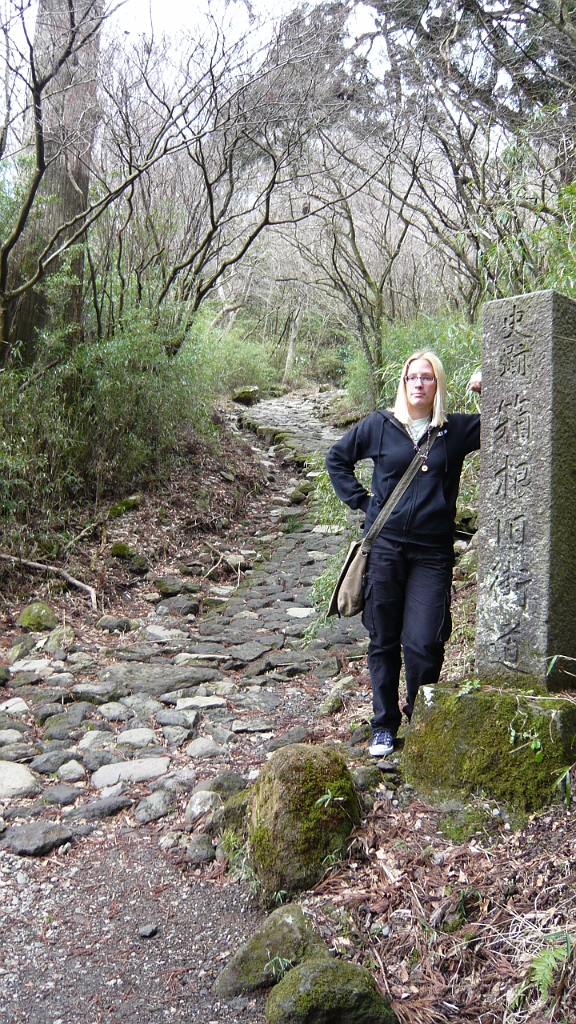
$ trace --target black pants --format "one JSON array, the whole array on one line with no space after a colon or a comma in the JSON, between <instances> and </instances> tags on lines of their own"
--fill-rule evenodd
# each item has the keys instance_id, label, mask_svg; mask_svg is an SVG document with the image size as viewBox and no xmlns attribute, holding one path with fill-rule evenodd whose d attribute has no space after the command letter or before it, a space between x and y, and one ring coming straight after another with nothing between
<instances>
[{"instance_id":1,"label":"black pants","mask_svg":"<svg viewBox=\"0 0 576 1024\"><path fill-rule=\"evenodd\" d=\"M454 557L452 543L443 541L437 548L411 541L391 540L380 534L371 552L366 583L363 623L369 633L368 664L372 685L374 716L371 721L372 727L390 730L395 735L402 719L398 699L402 647L408 697L406 713L411 716L419 686L433 684L438 681L444 657L444 646L451 633L450 598Z\"/></svg>"}]
</instances>

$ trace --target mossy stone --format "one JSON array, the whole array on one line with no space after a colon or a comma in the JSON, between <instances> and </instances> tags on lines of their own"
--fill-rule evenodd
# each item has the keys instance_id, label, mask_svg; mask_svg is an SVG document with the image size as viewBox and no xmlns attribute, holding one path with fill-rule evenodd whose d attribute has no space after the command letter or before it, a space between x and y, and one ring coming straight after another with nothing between
<instances>
[{"instance_id":1,"label":"mossy stone","mask_svg":"<svg viewBox=\"0 0 576 1024\"><path fill-rule=\"evenodd\" d=\"M114 518L119 517L130 511L140 507L142 503L142 496L139 494L134 494L122 500L109 508L109 517Z\"/></svg>"},{"instance_id":2,"label":"mossy stone","mask_svg":"<svg viewBox=\"0 0 576 1024\"><path fill-rule=\"evenodd\" d=\"M58 650L65 649L74 642L75 636L73 629L69 626L61 625L52 630L42 648L44 652L53 653Z\"/></svg>"},{"instance_id":3,"label":"mossy stone","mask_svg":"<svg viewBox=\"0 0 576 1024\"><path fill-rule=\"evenodd\" d=\"M133 628L131 622L128 618L121 616L103 615L96 624L98 628L111 632L115 631L124 632L128 632Z\"/></svg>"},{"instance_id":4,"label":"mossy stone","mask_svg":"<svg viewBox=\"0 0 576 1024\"><path fill-rule=\"evenodd\" d=\"M114 542L110 548L110 552L113 557L123 560L129 559L132 555L132 551L128 544L121 542Z\"/></svg>"},{"instance_id":5,"label":"mossy stone","mask_svg":"<svg viewBox=\"0 0 576 1024\"><path fill-rule=\"evenodd\" d=\"M354 770L352 774L353 780L357 791L363 792L375 790L380 786L383 780L383 775L379 768L371 765L362 766Z\"/></svg>"},{"instance_id":6,"label":"mossy stone","mask_svg":"<svg viewBox=\"0 0 576 1024\"><path fill-rule=\"evenodd\" d=\"M149 565L145 555L135 553L131 555L126 567L129 572L135 575L145 575L149 570Z\"/></svg>"},{"instance_id":7,"label":"mossy stone","mask_svg":"<svg viewBox=\"0 0 576 1024\"><path fill-rule=\"evenodd\" d=\"M473 548L463 553L457 562L455 572L456 578L461 580L470 579L476 576L478 569L478 552L477 548Z\"/></svg>"},{"instance_id":8,"label":"mossy stone","mask_svg":"<svg viewBox=\"0 0 576 1024\"><path fill-rule=\"evenodd\" d=\"M539 693L517 692L472 683L454 687L423 687L418 696L410 729L406 732L403 761L406 778L427 796L458 797L479 792L523 811L538 809L561 795L555 784L559 774L574 762L573 746L576 735L576 706L567 700Z\"/></svg>"},{"instance_id":9,"label":"mossy stone","mask_svg":"<svg viewBox=\"0 0 576 1024\"><path fill-rule=\"evenodd\" d=\"M205 829L211 835L220 835L226 830L230 830L239 836L245 838L250 801L252 792L251 788L233 794L226 801L224 806L215 810L206 824Z\"/></svg>"},{"instance_id":10,"label":"mossy stone","mask_svg":"<svg viewBox=\"0 0 576 1024\"><path fill-rule=\"evenodd\" d=\"M249 823L249 840L252 862L265 894L270 897L279 890L290 895L308 888L320 879L325 869L325 858L344 853L348 836L360 819L360 809L352 778L344 761L333 748L295 743L275 751L255 783L251 819Z\"/></svg>"},{"instance_id":11,"label":"mossy stone","mask_svg":"<svg viewBox=\"0 0 576 1024\"><path fill-rule=\"evenodd\" d=\"M299 487L297 487L290 493L289 498L290 502L297 505L302 504L306 501L308 494L304 490Z\"/></svg>"},{"instance_id":12,"label":"mossy stone","mask_svg":"<svg viewBox=\"0 0 576 1024\"><path fill-rule=\"evenodd\" d=\"M221 997L228 998L241 994L272 987L279 978L278 971L282 962L290 969L310 956L329 957L328 950L299 906L291 905L276 909L249 940L240 947L216 980L213 991Z\"/></svg>"},{"instance_id":13,"label":"mossy stone","mask_svg":"<svg viewBox=\"0 0 576 1024\"><path fill-rule=\"evenodd\" d=\"M0 686L4 686L8 682L10 678L10 672L8 666L0 665Z\"/></svg>"},{"instance_id":14,"label":"mossy stone","mask_svg":"<svg viewBox=\"0 0 576 1024\"><path fill-rule=\"evenodd\" d=\"M18 624L23 628L33 631L45 631L54 629L58 624L58 618L54 612L48 605L43 602L38 601L32 603L23 609L18 618Z\"/></svg>"},{"instance_id":15,"label":"mossy stone","mask_svg":"<svg viewBox=\"0 0 576 1024\"><path fill-rule=\"evenodd\" d=\"M259 401L261 395L259 387L255 385L250 385L237 389L231 396L233 402L247 406L250 406Z\"/></svg>"},{"instance_id":16,"label":"mossy stone","mask_svg":"<svg viewBox=\"0 0 576 1024\"><path fill-rule=\"evenodd\" d=\"M265 1006L265 1016L268 1024L397 1024L397 1018L387 1000L378 993L374 980L366 969L346 961L312 957L293 969L272 989Z\"/></svg>"},{"instance_id":17,"label":"mossy stone","mask_svg":"<svg viewBox=\"0 0 576 1024\"><path fill-rule=\"evenodd\" d=\"M246 791L247 787L246 781L237 773L228 769L224 769L215 776L210 785L210 789L214 792L218 793L223 799L225 799Z\"/></svg>"},{"instance_id":18,"label":"mossy stone","mask_svg":"<svg viewBox=\"0 0 576 1024\"><path fill-rule=\"evenodd\" d=\"M164 597L174 597L179 595L184 588L184 581L177 577L167 575L162 577L155 577L153 583L159 593Z\"/></svg>"},{"instance_id":19,"label":"mossy stone","mask_svg":"<svg viewBox=\"0 0 576 1024\"><path fill-rule=\"evenodd\" d=\"M341 691L335 690L329 694L320 706L318 710L319 714L328 716L336 714L342 709L344 702Z\"/></svg>"},{"instance_id":20,"label":"mossy stone","mask_svg":"<svg viewBox=\"0 0 576 1024\"><path fill-rule=\"evenodd\" d=\"M222 608L227 604L228 598L215 596L206 596L203 600L203 605L204 609Z\"/></svg>"}]
</instances>

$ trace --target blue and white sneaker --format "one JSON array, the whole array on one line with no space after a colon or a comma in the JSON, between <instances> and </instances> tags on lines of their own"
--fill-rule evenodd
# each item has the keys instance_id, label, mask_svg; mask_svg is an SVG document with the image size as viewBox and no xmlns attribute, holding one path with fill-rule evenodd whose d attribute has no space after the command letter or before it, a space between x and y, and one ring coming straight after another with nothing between
<instances>
[{"instance_id":1,"label":"blue and white sneaker","mask_svg":"<svg viewBox=\"0 0 576 1024\"><path fill-rule=\"evenodd\" d=\"M374 730L370 744L368 749L371 756L379 757L387 755L393 752L395 737L389 730Z\"/></svg>"}]
</instances>

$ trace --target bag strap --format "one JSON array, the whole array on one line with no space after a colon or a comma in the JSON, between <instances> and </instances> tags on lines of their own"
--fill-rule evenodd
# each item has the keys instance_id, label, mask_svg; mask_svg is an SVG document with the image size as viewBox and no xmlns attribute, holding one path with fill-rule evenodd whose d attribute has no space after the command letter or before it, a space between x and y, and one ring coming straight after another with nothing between
<instances>
[{"instance_id":1,"label":"bag strap","mask_svg":"<svg viewBox=\"0 0 576 1024\"><path fill-rule=\"evenodd\" d=\"M368 555L374 541L397 504L422 464L421 456L417 453L399 482L378 515L362 542L361 549L363 554ZM430 435L429 452L441 428L436 426Z\"/></svg>"}]
</instances>

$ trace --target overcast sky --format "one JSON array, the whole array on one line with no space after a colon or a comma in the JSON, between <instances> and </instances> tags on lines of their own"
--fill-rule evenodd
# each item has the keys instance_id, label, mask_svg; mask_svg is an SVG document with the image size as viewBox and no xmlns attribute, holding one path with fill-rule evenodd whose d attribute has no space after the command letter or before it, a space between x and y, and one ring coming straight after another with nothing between
<instances>
[{"instance_id":1,"label":"overcast sky","mask_svg":"<svg viewBox=\"0 0 576 1024\"><path fill-rule=\"evenodd\" d=\"M173 34L184 28L193 28L201 20L204 13L211 8L214 15L227 21L233 18L241 32L249 27L249 18L246 5L240 0L226 4L222 1L209 3L208 0L127 0L114 17L114 21L125 31L149 34L152 25L155 33ZM278 17L283 10L296 5L296 0L273 0L274 16ZM257 12L263 15L270 12L271 4L261 0L255 0L252 5Z\"/></svg>"},{"instance_id":2,"label":"overcast sky","mask_svg":"<svg viewBox=\"0 0 576 1024\"><path fill-rule=\"evenodd\" d=\"M248 4L242 0L127 0L123 3L117 0L120 5L118 10L111 20L111 27L136 35L150 34L151 30L157 35L175 36L181 29L192 29L202 23L207 11L211 12L218 25L232 27L231 36L243 36L250 28L249 6L261 23L272 23L278 20L282 14L300 5L303 0L248 0ZM371 31L374 26L373 10L368 3L359 3L348 23L352 37ZM374 46L371 53L371 61L378 61L378 47ZM310 7L322 0L308 0Z\"/></svg>"}]
</instances>

